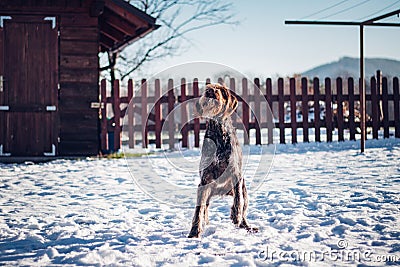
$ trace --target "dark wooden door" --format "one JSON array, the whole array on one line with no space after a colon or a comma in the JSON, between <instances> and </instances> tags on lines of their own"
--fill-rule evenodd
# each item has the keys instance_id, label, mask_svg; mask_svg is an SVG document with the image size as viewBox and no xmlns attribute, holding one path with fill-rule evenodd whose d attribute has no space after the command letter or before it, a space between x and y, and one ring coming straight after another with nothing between
<instances>
[{"instance_id":1,"label":"dark wooden door","mask_svg":"<svg viewBox=\"0 0 400 267\"><path fill-rule=\"evenodd\" d=\"M1 20L0 35L0 56L2 60L0 68L0 75L3 80L0 95L0 152L4 156L51 156L57 154L58 146L58 45L58 31L55 17L2 16Z\"/></svg>"}]
</instances>

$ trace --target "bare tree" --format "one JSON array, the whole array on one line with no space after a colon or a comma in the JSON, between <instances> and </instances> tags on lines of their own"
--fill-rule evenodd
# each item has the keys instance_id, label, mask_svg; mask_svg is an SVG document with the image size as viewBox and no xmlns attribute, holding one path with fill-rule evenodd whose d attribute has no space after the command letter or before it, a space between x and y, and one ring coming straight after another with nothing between
<instances>
[{"instance_id":1,"label":"bare tree","mask_svg":"<svg viewBox=\"0 0 400 267\"><path fill-rule=\"evenodd\" d=\"M136 42L126 49L122 53L108 52L108 66L100 68L103 70L109 70L111 82L117 78L123 79L141 68L145 64L164 57L177 55L184 51L185 46L192 42L185 37L189 33L197 30L222 24L227 24L234 25L238 24L234 17L232 10L232 4L223 0L128 0L131 4L155 18L161 27L152 33Z\"/></svg>"}]
</instances>

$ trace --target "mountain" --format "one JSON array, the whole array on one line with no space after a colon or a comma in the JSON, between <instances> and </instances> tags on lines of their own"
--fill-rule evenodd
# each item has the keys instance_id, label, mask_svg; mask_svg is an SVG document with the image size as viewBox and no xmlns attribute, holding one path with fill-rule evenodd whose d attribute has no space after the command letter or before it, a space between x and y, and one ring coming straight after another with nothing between
<instances>
[{"instance_id":1,"label":"mountain","mask_svg":"<svg viewBox=\"0 0 400 267\"><path fill-rule=\"evenodd\" d=\"M307 77L317 77L322 78L329 77L333 78L338 77L359 77L359 58L343 57L337 61L322 65L309 70L302 73L302 76ZM365 58L365 76L370 77L375 75L377 70L381 70L383 75L389 77L400 76L400 61L390 59L378 58Z\"/></svg>"}]
</instances>

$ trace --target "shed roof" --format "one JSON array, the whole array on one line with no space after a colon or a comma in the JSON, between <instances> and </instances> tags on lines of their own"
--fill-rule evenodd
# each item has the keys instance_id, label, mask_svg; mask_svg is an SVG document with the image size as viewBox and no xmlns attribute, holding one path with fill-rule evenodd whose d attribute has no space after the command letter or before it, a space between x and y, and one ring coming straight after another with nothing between
<instances>
[{"instance_id":1,"label":"shed roof","mask_svg":"<svg viewBox=\"0 0 400 267\"><path fill-rule=\"evenodd\" d=\"M102 9L102 12L99 17L100 39L100 50L101 52L122 50L127 45L149 33L159 27L156 23L156 19L126 2L123 0L106 0L101 4L105 3Z\"/></svg>"}]
</instances>

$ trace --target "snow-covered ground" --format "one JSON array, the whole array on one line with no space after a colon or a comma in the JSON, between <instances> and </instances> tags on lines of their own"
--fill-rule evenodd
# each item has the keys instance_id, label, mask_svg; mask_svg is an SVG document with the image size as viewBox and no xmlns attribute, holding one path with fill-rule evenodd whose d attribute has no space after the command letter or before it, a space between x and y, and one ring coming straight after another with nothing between
<instances>
[{"instance_id":1,"label":"snow-covered ground","mask_svg":"<svg viewBox=\"0 0 400 267\"><path fill-rule=\"evenodd\" d=\"M249 182L255 174L266 179L257 181L257 186L250 186L250 204L248 217L251 224L260 228L260 232L253 234L234 227L229 218L231 200L227 197L213 200L210 210L210 222L201 239L186 239L190 226L193 209L187 202L179 200L172 193L169 201L161 203L152 197L160 198L157 192L152 196L143 193L131 175L152 179L159 177L160 188L168 182L193 193L199 180L194 167L198 164L199 151L158 152L147 157L123 159L110 159L60 160L39 164L33 163L1 165L0 190L0 265L26 265L31 266L60 265L169 266L279 266L294 265L317 266L376 266L400 263L400 140L392 139L367 141L367 153L359 154L359 142L297 144L277 145L272 165L271 147L266 149L265 157L259 155L263 148L253 146L246 150L246 178ZM188 169L176 167L183 159Z\"/></svg>"}]
</instances>

